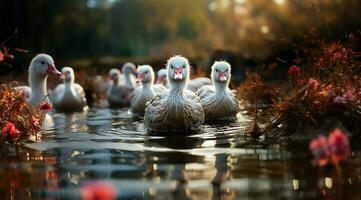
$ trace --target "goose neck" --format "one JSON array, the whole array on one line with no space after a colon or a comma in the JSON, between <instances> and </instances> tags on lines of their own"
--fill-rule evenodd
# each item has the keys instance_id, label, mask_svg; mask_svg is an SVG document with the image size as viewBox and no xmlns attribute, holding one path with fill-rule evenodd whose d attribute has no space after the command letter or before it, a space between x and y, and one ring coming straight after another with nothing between
<instances>
[{"instance_id":1,"label":"goose neck","mask_svg":"<svg viewBox=\"0 0 361 200\"><path fill-rule=\"evenodd\" d=\"M29 75L29 84L32 91L32 96L30 97L29 102L34 105L36 105L40 103L43 99L46 99L47 93L46 89L47 87L47 76L40 76L30 72Z\"/></svg>"}]
</instances>

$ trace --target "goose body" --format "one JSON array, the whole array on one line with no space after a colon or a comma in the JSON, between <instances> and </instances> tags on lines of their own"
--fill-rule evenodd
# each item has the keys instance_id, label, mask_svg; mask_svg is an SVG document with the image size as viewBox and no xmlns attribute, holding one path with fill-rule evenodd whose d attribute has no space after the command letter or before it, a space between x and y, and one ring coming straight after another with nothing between
<instances>
[{"instance_id":1,"label":"goose body","mask_svg":"<svg viewBox=\"0 0 361 200\"><path fill-rule=\"evenodd\" d=\"M143 65L138 67L137 72L138 79L137 80L142 84L136 88L133 94L134 94L131 100L131 108L133 113L140 116L144 115L145 108L146 108L149 101L153 99L156 94L161 92L167 89L162 85L156 85L156 86L153 84L154 80L154 72L151 66L147 65Z\"/></svg>"},{"instance_id":2,"label":"goose body","mask_svg":"<svg viewBox=\"0 0 361 200\"><path fill-rule=\"evenodd\" d=\"M187 89L192 91L195 92L202 87L206 85L212 85L212 83L211 79L204 77L200 77L190 80L188 84L187 85Z\"/></svg>"},{"instance_id":3,"label":"goose body","mask_svg":"<svg viewBox=\"0 0 361 200\"><path fill-rule=\"evenodd\" d=\"M239 103L236 96L235 91L230 90L228 87L230 81L231 75L230 71L231 67L229 63L221 61L222 62L215 62L212 67L212 71L211 75L212 77L213 85L207 85L200 88L196 93L200 98L201 103L204 110L205 116L205 121L222 120L232 120L236 119L236 115L239 111Z\"/></svg>"},{"instance_id":4,"label":"goose body","mask_svg":"<svg viewBox=\"0 0 361 200\"><path fill-rule=\"evenodd\" d=\"M119 79L121 74L119 70L114 68L109 71L109 75L110 77L113 81L107 92L107 98L108 102L111 107L125 107L130 105L131 94L133 90L134 89L120 84Z\"/></svg>"},{"instance_id":5,"label":"goose body","mask_svg":"<svg viewBox=\"0 0 361 200\"><path fill-rule=\"evenodd\" d=\"M85 97L85 94L82 86L74 82L75 77L74 76L74 72L72 68L68 67L64 67L62 70L62 74L63 84L59 84L55 89L52 94L54 106L57 111L60 112L68 112L83 111L86 107L87 105Z\"/></svg>"},{"instance_id":6,"label":"goose body","mask_svg":"<svg viewBox=\"0 0 361 200\"><path fill-rule=\"evenodd\" d=\"M187 133L200 130L200 126L204 121L204 113L198 97L192 92L185 89L185 87L189 77L189 64L187 59L181 56L174 56L167 61L167 73L168 81L170 85L170 89L164 91L156 95L145 110L144 123L146 127L149 131L160 132L187 132Z\"/></svg>"}]
</instances>

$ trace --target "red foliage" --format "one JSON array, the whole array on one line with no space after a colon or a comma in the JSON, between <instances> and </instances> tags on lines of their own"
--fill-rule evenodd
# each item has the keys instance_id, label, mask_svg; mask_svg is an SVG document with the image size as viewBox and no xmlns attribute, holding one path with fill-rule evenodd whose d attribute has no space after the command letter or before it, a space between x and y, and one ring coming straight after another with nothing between
<instances>
[{"instance_id":1,"label":"red foliage","mask_svg":"<svg viewBox=\"0 0 361 200\"><path fill-rule=\"evenodd\" d=\"M318 166L323 166L327 165L329 156L330 156L330 152L328 148L327 139L325 136L321 135L318 138L314 139L310 142L309 148L312 152L312 153L315 158L313 161L313 165Z\"/></svg>"},{"instance_id":2,"label":"red foliage","mask_svg":"<svg viewBox=\"0 0 361 200\"><path fill-rule=\"evenodd\" d=\"M1 63L4 59L4 55L0 50L0 61Z\"/></svg>"},{"instance_id":3,"label":"red foliage","mask_svg":"<svg viewBox=\"0 0 361 200\"><path fill-rule=\"evenodd\" d=\"M336 158L337 162L342 161L346 161L350 153L349 141L347 135L339 129L337 128L329 135L328 142L330 149L331 154Z\"/></svg>"},{"instance_id":4,"label":"red foliage","mask_svg":"<svg viewBox=\"0 0 361 200\"><path fill-rule=\"evenodd\" d=\"M40 105L40 109L43 110L50 111L52 109L52 105L51 104L46 102L42 102Z\"/></svg>"},{"instance_id":5,"label":"red foliage","mask_svg":"<svg viewBox=\"0 0 361 200\"><path fill-rule=\"evenodd\" d=\"M4 137L9 136L13 139L20 137L20 131L16 128L14 124L10 122L7 122L3 128L2 129L2 136Z\"/></svg>"}]
</instances>

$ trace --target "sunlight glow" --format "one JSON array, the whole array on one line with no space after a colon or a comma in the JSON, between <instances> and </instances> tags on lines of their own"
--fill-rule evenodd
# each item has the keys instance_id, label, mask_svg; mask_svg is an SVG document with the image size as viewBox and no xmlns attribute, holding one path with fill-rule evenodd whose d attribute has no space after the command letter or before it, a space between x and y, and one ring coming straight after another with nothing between
<instances>
[{"instance_id":1,"label":"sunlight glow","mask_svg":"<svg viewBox=\"0 0 361 200\"><path fill-rule=\"evenodd\" d=\"M276 4L280 5L284 4L286 0L274 0Z\"/></svg>"},{"instance_id":2,"label":"sunlight glow","mask_svg":"<svg viewBox=\"0 0 361 200\"><path fill-rule=\"evenodd\" d=\"M268 34L269 32L270 31L268 26L264 25L261 27L261 32L264 34Z\"/></svg>"},{"instance_id":3,"label":"sunlight glow","mask_svg":"<svg viewBox=\"0 0 361 200\"><path fill-rule=\"evenodd\" d=\"M213 12L217 10L217 4L214 2L210 3L208 6L209 10Z\"/></svg>"},{"instance_id":4,"label":"sunlight glow","mask_svg":"<svg viewBox=\"0 0 361 200\"><path fill-rule=\"evenodd\" d=\"M293 179L293 189L295 190L299 190L299 180L295 179Z\"/></svg>"},{"instance_id":5,"label":"sunlight glow","mask_svg":"<svg viewBox=\"0 0 361 200\"><path fill-rule=\"evenodd\" d=\"M236 14L243 15L247 14L248 11L246 7L245 9L245 7L240 5L236 5L234 8L234 11Z\"/></svg>"}]
</instances>

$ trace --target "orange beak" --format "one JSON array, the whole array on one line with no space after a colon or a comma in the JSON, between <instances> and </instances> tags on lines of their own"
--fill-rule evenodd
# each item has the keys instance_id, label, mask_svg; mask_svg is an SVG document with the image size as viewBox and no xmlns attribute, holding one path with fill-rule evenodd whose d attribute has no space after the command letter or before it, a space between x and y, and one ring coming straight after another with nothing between
<instances>
[{"instance_id":1,"label":"orange beak","mask_svg":"<svg viewBox=\"0 0 361 200\"><path fill-rule=\"evenodd\" d=\"M218 75L219 80L222 82L228 81L227 80L227 76L226 78L225 72L219 72Z\"/></svg>"},{"instance_id":2,"label":"orange beak","mask_svg":"<svg viewBox=\"0 0 361 200\"><path fill-rule=\"evenodd\" d=\"M61 76L63 74L57 70L55 66L56 65L51 65L49 64L48 66L47 73L53 75Z\"/></svg>"},{"instance_id":3,"label":"orange beak","mask_svg":"<svg viewBox=\"0 0 361 200\"><path fill-rule=\"evenodd\" d=\"M136 81L138 82L138 83L143 81L144 79L145 74L144 73L140 73L142 74L139 74Z\"/></svg>"},{"instance_id":4,"label":"orange beak","mask_svg":"<svg viewBox=\"0 0 361 200\"><path fill-rule=\"evenodd\" d=\"M174 80L182 80L183 78L182 71L182 67L178 68L174 68L174 78L173 76Z\"/></svg>"}]
</instances>

